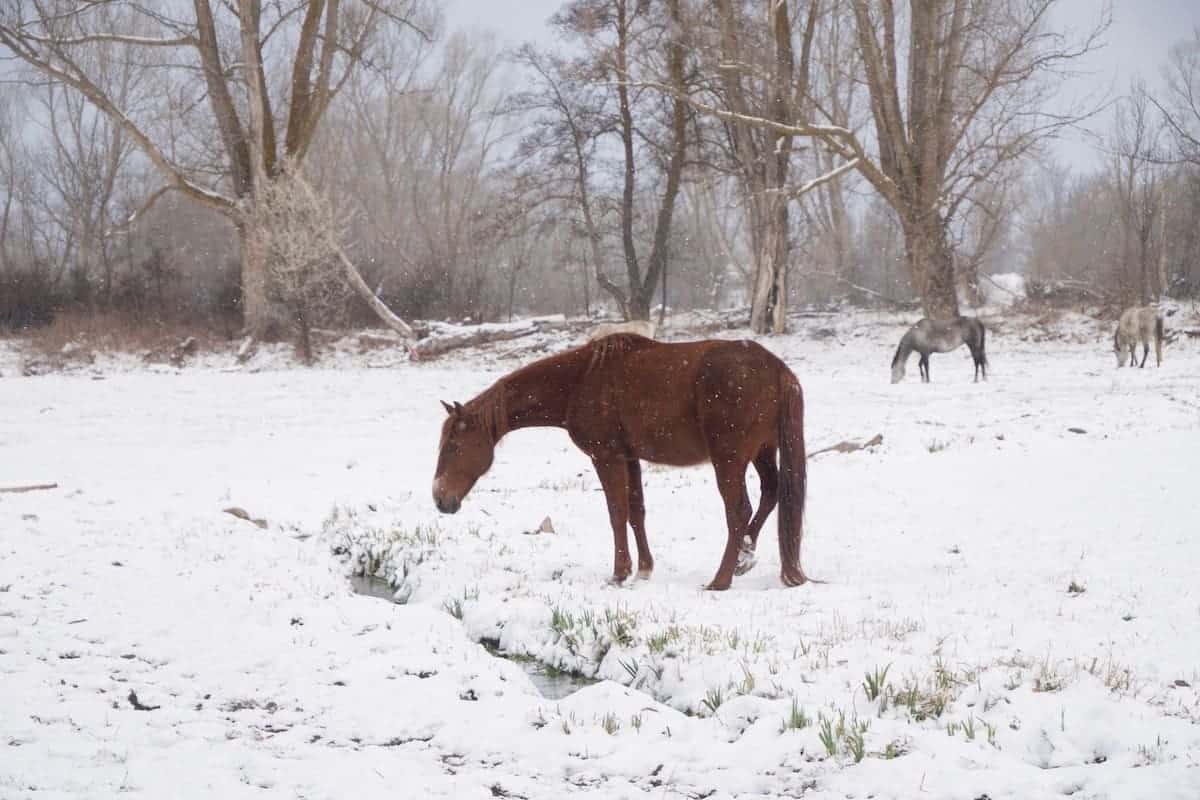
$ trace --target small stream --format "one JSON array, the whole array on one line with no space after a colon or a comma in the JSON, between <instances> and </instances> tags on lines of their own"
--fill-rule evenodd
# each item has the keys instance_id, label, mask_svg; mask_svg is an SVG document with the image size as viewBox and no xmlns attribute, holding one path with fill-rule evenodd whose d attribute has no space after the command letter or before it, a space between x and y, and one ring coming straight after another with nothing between
<instances>
[{"instance_id":1,"label":"small stream","mask_svg":"<svg viewBox=\"0 0 1200 800\"><path fill-rule=\"evenodd\" d=\"M575 674L561 671L529 657L507 654L499 649L498 642L485 640L481 643L490 654L498 658L502 658L518 665L528 674L533 684L545 699L552 700L562 699L581 688L596 683L594 679ZM401 604L396 598L395 589L384 579L370 575L358 575L350 578L351 587L355 593L384 600L397 604Z\"/></svg>"}]
</instances>

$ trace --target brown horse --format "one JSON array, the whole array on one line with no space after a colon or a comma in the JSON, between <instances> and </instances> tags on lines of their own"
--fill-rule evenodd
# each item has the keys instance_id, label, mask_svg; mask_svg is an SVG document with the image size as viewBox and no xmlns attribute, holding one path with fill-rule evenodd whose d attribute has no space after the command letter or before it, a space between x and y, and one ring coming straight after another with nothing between
<instances>
[{"instance_id":1,"label":"brown horse","mask_svg":"<svg viewBox=\"0 0 1200 800\"><path fill-rule=\"evenodd\" d=\"M707 589L722 590L753 565L754 547L767 515L779 504L778 533L783 583L794 587L807 581L799 561L806 485L802 390L796 377L781 360L756 343L744 341L657 342L637 335L617 334L533 363L506 376L466 404L447 404L433 489L434 502L442 513L455 513L469 490L492 465L495 445L509 431L532 426L564 427L575 444L591 458L606 496L614 538L613 581L622 583L633 571L626 527L631 524L637 545L639 577L648 577L654 567L646 533L640 460L679 466L712 463L725 508L728 536L721 563ZM761 501L753 519L744 476L751 462L761 478Z\"/></svg>"}]
</instances>

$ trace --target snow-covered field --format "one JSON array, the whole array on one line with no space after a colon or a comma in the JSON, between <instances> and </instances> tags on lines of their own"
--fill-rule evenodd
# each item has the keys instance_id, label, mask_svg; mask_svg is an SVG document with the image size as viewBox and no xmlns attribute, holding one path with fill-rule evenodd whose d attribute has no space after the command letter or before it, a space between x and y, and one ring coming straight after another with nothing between
<instances>
[{"instance_id":1,"label":"snow-covered field","mask_svg":"<svg viewBox=\"0 0 1200 800\"><path fill-rule=\"evenodd\" d=\"M57 481L57 490L0 495L0 797L489 797L1125 798L1200 798L1200 344L1181 336L1160 369L1115 370L1108 329L1074 317L1047 327L1003 319L988 333L991 381L973 385L967 351L932 357L932 384L888 384L890 355L905 325L896 317L862 314L840 321L803 319L792 336L763 340L793 367L805 387L809 449L883 434L879 448L812 459L804 567L824 584L781 589L772 518L762 536L759 566L725 593L703 593L724 546L723 512L709 469L645 468L649 531L657 563L652 580L610 587L612 537L597 480L562 431L518 431L502 444L495 464L454 517L439 517L429 497L442 400L465 400L523 361L478 353L419 364L344 358L318 369L119 369L21 379L0 363L0 486ZM602 679L560 700L543 698L519 662L492 656L478 641L494 640L503 651ZM363 567L395 583L403 606L351 593L348 574ZM234 505L268 521L265 530L221 511ZM529 535L549 515L557 532Z\"/></svg>"}]
</instances>

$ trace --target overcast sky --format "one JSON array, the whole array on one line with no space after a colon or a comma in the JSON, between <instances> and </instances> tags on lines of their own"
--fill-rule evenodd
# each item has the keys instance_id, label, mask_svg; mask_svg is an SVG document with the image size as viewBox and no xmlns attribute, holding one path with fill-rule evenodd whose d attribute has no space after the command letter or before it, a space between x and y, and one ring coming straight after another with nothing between
<instances>
[{"instance_id":1,"label":"overcast sky","mask_svg":"<svg viewBox=\"0 0 1200 800\"><path fill-rule=\"evenodd\" d=\"M1113 0L1113 25L1107 35L1107 47L1090 57L1083 68L1090 74L1079 79L1078 85L1067 90L1070 95L1086 95L1111 89L1118 94L1125 91L1131 79L1140 74L1152 86L1156 84L1169 46L1191 35L1193 29L1200 26L1200 0ZM503 42L511 45L532 39L548 43L553 40L545 22L562 4L561 0L448 0L446 6L448 21L453 27L473 26L495 30ZM1054 18L1054 26L1064 25L1080 31L1099 20L1104 3L1100 0L1060 0ZM1071 137L1056 148L1061 158L1077 168L1086 168L1095 163L1096 156L1083 137ZM1097 130L1107 126L1107 117L1094 123Z\"/></svg>"}]
</instances>

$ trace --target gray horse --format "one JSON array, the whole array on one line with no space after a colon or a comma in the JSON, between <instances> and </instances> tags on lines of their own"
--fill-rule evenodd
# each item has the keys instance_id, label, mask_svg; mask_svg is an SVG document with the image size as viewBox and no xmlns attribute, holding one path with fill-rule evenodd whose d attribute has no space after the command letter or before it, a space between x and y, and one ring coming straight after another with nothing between
<instances>
[{"instance_id":1,"label":"gray horse","mask_svg":"<svg viewBox=\"0 0 1200 800\"><path fill-rule=\"evenodd\" d=\"M1118 368L1124 365L1124 352L1128 350L1130 367L1138 364L1139 368L1144 368L1149 350L1149 342L1154 339L1157 366L1161 366L1162 358L1162 346L1164 339L1164 326L1162 317L1153 306L1130 307L1122 313L1114 337L1113 344ZM1136 347L1139 342L1143 347L1143 356L1139 365L1136 358Z\"/></svg>"},{"instance_id":2,"label":"gray horse","mask_svg":"<svg viewBox=\"0 0 1200 800\"><path fill-rule=\"evenodd\" d=\"M986 380L987 362L984 345L985 328L977 318L960 316L953 319L943 320L922 319L906 332L900 342L892 363L892 384L897 383L904 378L907 359L914 350L920 354L919 367L923 382L929 382L929 354L933 352L943 353L952 351L961 345L966 344L974 361L976 383L981 376Z\"/></svg>"}]
</instances>

